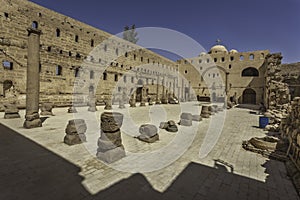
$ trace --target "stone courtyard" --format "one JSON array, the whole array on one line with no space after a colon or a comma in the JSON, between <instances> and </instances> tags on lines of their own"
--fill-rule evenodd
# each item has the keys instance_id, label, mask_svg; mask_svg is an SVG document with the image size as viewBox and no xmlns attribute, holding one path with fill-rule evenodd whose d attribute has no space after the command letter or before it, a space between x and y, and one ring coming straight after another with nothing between
<instances>
[{"instance_id":1,"label":"stone courtyard","mask_svg":"<svg viewBox=\"0 0 300 200\"><path fill-rule=\"evenodd\" d=\"M279 199L288 199L295 200L299 198L291 180L288 176L283 162L268 159L259 154L244 150L242 146L242 141L255 137L264 137L267 132L258 128L259 115L251 113L249 109L235 107L229 110L225 110L199 122L193 122L191 127L178 126L178 133L170 133L163 129L158 129L159 141L149 144L133 138L138 134L138 126L145 123L152 123L158 127L161 115L165 121L170 120L179 121L180 115L183 111L198 115L202 105L197 102L186 102L179 105L158 105L132 108L125 104L126 109L120 109L114 104L113 111L124 113L124 124L129 124L127 120L131 118L136 126L121 127L122 139L127 156L109 165L105 164L96 158L99 119L104 110L104 106L97 106L98 111L94 113L86 112L87 107L78 107L78 111L84 113L87 129L86 133L87 142L72 146L64 145L65 128L69 120L75 118L75 114L67 113L67 108L53 108L53 116L41 118L44 126L33 129L26 129L22 127L25 111L20 111L21 118L15 119L3 119L4 113L0 113L1 157L0 199L164 199ZM220 134L213 132L221 128ZM220 124L224 118L224 127ZM93 123L96 118L97 123Z\"/></svg>"}]
</instances>

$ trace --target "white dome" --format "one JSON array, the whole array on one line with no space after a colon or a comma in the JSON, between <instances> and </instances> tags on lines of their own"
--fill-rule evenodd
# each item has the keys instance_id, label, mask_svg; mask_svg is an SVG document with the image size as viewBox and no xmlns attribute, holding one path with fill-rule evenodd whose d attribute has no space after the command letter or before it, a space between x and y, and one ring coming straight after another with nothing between
<instances>
[{"instance_id":1,"label":"white dome","mask_svg":"<svg viewBox=\"0 0 300 200\"><path fill-rule=\"evenodd\" d=\"M206 55L206 53L204 52L202 52L198 55L201 56Z\"/></svg>"},{"instance_id":2,"label":"white dome","mask_svg":"<svg viewBox=\"0 0 300 200\"><path fill-rule=\"evenodd\" d=\"M231 48L230 53L237 53L239 52L235 49L232 49Z\"/></svg>"},{"instance_id":3,"label":"white dome","mask_svg":"<svg viewBox=\"0 0 300 200\"><path fill-rule=\"evenodd\" d=\"M224 52L228 53L228 51L225 46L221 45L217 45L213 46L210 50L210 53L217 53Z\"/></svg>"}]
</instances>

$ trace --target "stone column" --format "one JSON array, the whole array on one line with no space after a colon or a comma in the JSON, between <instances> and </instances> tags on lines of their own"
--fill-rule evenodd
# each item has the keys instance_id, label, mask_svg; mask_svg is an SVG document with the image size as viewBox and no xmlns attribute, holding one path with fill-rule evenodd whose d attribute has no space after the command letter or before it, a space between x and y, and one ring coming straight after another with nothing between
<instances>
[{"instance_id":1,"label":"stone column","mask_svg":"<svg viewBox=\"0 0 300 200\"><path fill-rule=\"evenodd\" d=\"M39 80L40 76L39 74L40 54L40 39L41 31L37 29L33 28L29 28L28 30L27 28L28 34L28 51L27 68L27 72L26 95L26 110L25 121L23 125L26 128L30 128L41 127L42 125L39 114L39 96L40 84Z\"/></svg>"},{"instance_id":2,"label":"stone column","mask_svg":"<svg viewBox=\"0 0 300 200\"><path fill-rule=\"evenodd\" d=\"M107 110L111 110L112 108L112 99L110 95L106 98L105 102L105 106L104 109Z\"/></svg>"},{"instance_id":3,"label":"stone column","mask_svg":"<svg viewBox=\"0 0 300 200\"><path fill-rule=\"evenodd\" d=\"M130 107L136 107L136 92L132 92L134 93L132 94L129 101Z\"/></svg>"},{"instance_id":4,"label":"stone column","mask_svg":"<svg viewBox=\"0 0 300 200\"><path fill-rule=\"evenodd\" d=\"M122 125L123 121L123 114L115 112L105 112L101 114L101 125L100 123L101 129L101 134L99 140L98 138L98 142L97 157L101 160L110 163L114 162L124 157L125 157L125 151L124 147L122 143L121 133L120 129Z\"/></svg>"},{"instance_id":5,"label":"stone column","mask_svg":"<svg viewBox=\"0 0 300 200\"><path fill-rule=\"evenodd\" d=\"M156 95L156 104L160 104L159 95L159 74L157 77L157 82Z\"/></svg>"},{"instance_id":6,"label":"stone column","mask_svg":"<svg viewBox=\"0 0 300 200\"><path fill-rule=\"evenodd\" d=\"M140 106L145 106L145 89L143 86L142 90L141 99Z\"/></svg>"}]
</instances>

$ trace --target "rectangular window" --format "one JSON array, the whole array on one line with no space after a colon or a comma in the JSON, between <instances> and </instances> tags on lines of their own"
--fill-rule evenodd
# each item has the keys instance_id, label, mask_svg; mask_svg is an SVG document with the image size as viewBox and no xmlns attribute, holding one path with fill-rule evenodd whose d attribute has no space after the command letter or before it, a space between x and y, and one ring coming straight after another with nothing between
<instances>
[{"instance_id":1,"label":"rectangular window","mask_svg":"<svg viewBox=\"0 0 300 200\"><path fill-rule=\"evenodd\" d=\"M62 68L59 64L57 67L56 65L56 75L62 75Z\"/></svg>"},{"instance_id":2,"label":"rectangular window","mask_svg":"<svg viewBox=\"0 0 300 200\"><path fill-rule=\"evenodd\" d=\"M119 75L115 74L114 79L117 83L118 80L118 76Z\"/></svg>"},{"instance_id":3,"label":"rectangular window","mask_svg":"<svg viewBox=\"0 0 300 200\"><path fill-rule=\"evenodd\" d=\"M3 61L3 65L4 69L12 70L13 68L13 63L9 61Z\"/></svg>"}]
</instances>

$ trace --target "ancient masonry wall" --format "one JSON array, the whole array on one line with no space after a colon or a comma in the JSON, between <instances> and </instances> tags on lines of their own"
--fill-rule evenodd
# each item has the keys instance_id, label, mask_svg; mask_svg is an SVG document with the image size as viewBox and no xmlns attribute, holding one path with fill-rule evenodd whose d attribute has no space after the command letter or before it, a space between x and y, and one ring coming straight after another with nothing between
<instances>
[{"instance_id":1,"label":"ancient masonry wall","mask_svg":"<svg viewBox=\"0 0 300 200\"><path fill-rule=\"evenodd\" d=\"M290 156L291 160L295 163L298 168L299 172L300 170L300 97L296 97L292 102L291 100L291 104L288 108L288 114L286 118L282 120L281 125L281 131L282 137L287 138L289 142L289 149L288 153Z\"/></svg>"},{"instance_id":2,"label":"ancient masonry wall","mask_svg":"<svg viewBox=\"0 0 300 200\"><path fill-rule=\"evenodd\" d=\"M281 61L282 57L280 53L275 53L277 54L271 54L267 55L265 62L266 67L265 82L266 86L265 91L265 99L264 97L265 102L264 103L267 108L271 110L280 110L281 112L285 112L291 99L290 98L289 89L287 84L283 82L283 75L282 77L280 73L281 71Z\"/></svg>"},{"instance_id":3,"label":"ancient masonry wall","mask_svg":"<svg viewBox=\"0 0 300 200\"><path fill-rule=\"evenodd\" d=\"M114 37L110 34L68 17L28 1L12 0L1 0L0 17L0 60L2 64L0 68L0 103L14 101L20 106L25 105L26 78L27 56L27 27L36 26L42 31L41 39L40 52L41 61L40 66L40 82L41 86L40 95L40 103L45 102L51 102L57 106L68 105L72 102L74 90L74 86L79 86L83 84L87 90L78 96L82 101L86 101L86 94L89 89L93 89L98 101L102 101L107 96L113 95L113 91L120 91L120 86L116 86L122 82L122 87L126 87L131 84L132 86L127 93L135 91L137 85L145 86L149 95L156 99L156 92L159 91L158 97L174 94L178 96L181 89L177 88L182 85L176 77L178 73L178 64L159 55L153 52L118 38Z\"/></svg>"}]
</instances>

